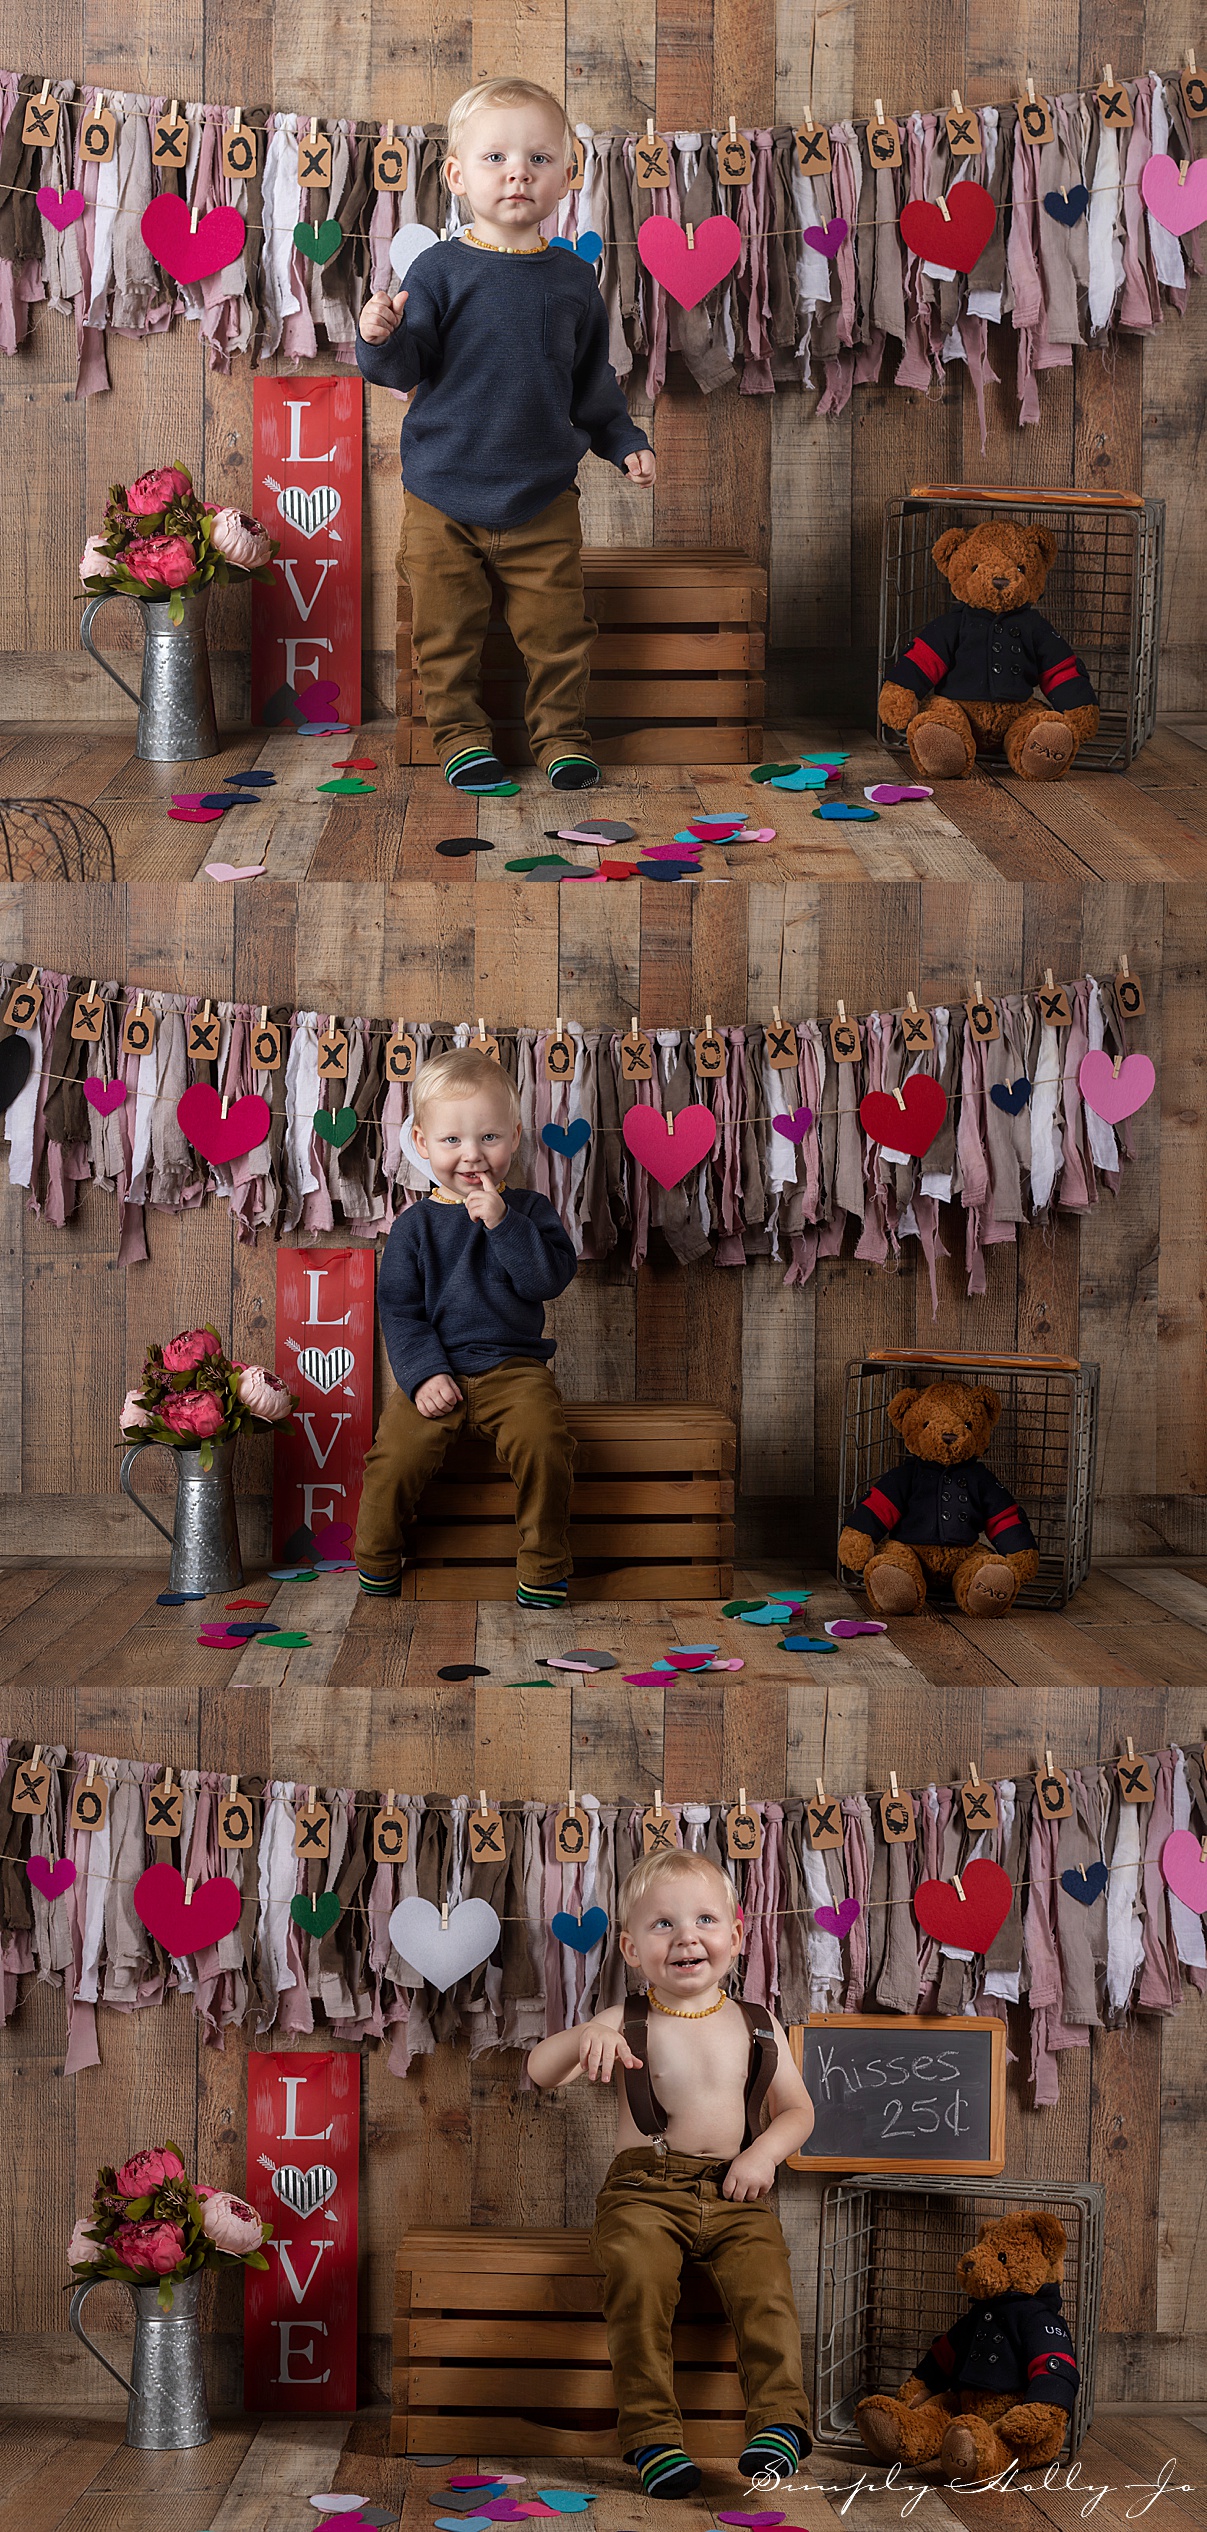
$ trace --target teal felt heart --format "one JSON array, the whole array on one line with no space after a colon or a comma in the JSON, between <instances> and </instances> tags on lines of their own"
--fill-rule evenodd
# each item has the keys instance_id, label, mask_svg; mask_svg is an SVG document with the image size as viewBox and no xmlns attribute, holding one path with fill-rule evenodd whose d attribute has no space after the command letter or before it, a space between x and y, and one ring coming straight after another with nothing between
<instances>
[{"instance_id":1,"label":"teal felt heart","mask_svg":"<svg viewBox=\"0 0 1207 2532\"><path fill-rule=\"evenodd\" d=\"M294 242L300 253L315 264L324 265L337 254L343 242L343 230L338 220L328 218L317 226L305 221L298 221L293 230Z\"/></svg>"},{"instance_id":2,"label":"teal felt heart","mask_svg":"<svg viewBox=\"0 0 1207 2532\"><path fill-rule=\"evenodd\" d=\"M330 1930L338 1920L342 1911L341 1902L337 1892L329 1890L312 1897L302 1893L290 1902L291 1919L305 1932L321 1936Z\"/></svg>"},{"instance_id":3,"label":"teal felt heart","mask_svg":"<svg viewBox=\"0 0 1207 2532\"><path fill-rule=\"evenodd\" d=\"M551 1928L557 1940L577 1953L585 1955L606 1937L609 1921L606 1911L596 1905L585 1911L580 1920L567 1912L558 1911L551 1920Z\"/></svg>"},{"instance_id":4,"label":"teal felt heart","mask_svg":"<svg viewBox=\"0 0 1207 2532\"><path fill-rule=\"evenodd\" d=\"M316 1110L313 1119L313 1129L319 1137L337 1148L341 1148L348 1143L359 1129L360 1121L354 1107L345 1105L334 1111Z\"/></svg>"},{"instance_id":5,"label":"teal felt heart","mask_svg":"<svg viewBox=\"0 0 1207 2532\"><path fill-rule=\"evenodd\" d=\"M580 2492L563 2489L539 2489L537 2493L538 2498L558 2513L571 2514L586 2510L593 2499Z\"/></svg>"},{"instance_id":6,"label":"teal felt heart","mask_svg":"<svg viewBox=\"0 0 1207 2532\"><path fill-rule=\"evenodd\" d=\"M802 766L789 773L770 776L771 787L791 792L824 790L828 778L826 769L822 766Z\"/></svg>"},{"instance_id":7,"label":"teal felt heart","mask_svg":"<svg viewBox=\"0 0 1207 2532\"><path fill-rule=\"evenodd\" d=\"M759 1626L772 1626L789 1622L793 1614L791 1604L771 1601L759 1608L747 1610L741 1613L743 1622Z\"/></svg>"},{"instance_id":8,"label":"teal felt heart","mask_svg":"<svg viewBox=\"0 0 1207 2532\"><path fill-rule=\"evenodd\" d=\"M781 1639L781 1649L796 1652L823 1653L837 1651L837 1645L829 1638L814 1639L807 1636L797 1636L791 1635Z\"/></svg>"}]
</instances>

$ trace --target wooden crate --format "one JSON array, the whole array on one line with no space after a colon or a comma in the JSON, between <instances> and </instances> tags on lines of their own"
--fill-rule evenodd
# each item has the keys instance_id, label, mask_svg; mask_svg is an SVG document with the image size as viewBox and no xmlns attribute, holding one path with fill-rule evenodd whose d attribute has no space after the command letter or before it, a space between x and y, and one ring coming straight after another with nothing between
<instances>
[{"instance_id":1,"label":"wooden crate","mask_svg":"<svg viewBox=\"0 0 1207 2532\"><path fill-rule=\"evenodd\" d=\"M602 2314L602 2280L592 2260L588 2232L558 2229L509 2232L478 2229L409 2231L397 2252L391 2452L612 2457L617 2452L615 2403ZM710 2280L687 2267L674 2338L676 2385L689 2450L702 2457L735 2457L742 2447L744 2407L732 2331L724 2319Z\"/></svg>"},{"instance_id":2,"label":"wooden crate","mask_svg":"<svg viewBox=\"0 0 1207 2532\"><path fill-rule=\"evenodd\" d=\"M601 630L592 655L586 714L595 752L602 763L744 763L760 757L765 706L764 659L767 573L740 553L655 547L626 551L583 549L584 580L589 606ZM503 617L501 593L497 593L483 653L483 702L494 728L497 753L508 764L532 762L523 717L524 668ZM411 641L411 599L402 579L398 586L396 759L400 762L435 763Z\"/></svg>"},{"instance_id":3,"label":"wooden crate","mask_svg":"<svg viewBox=\"0 0 1207 2532\"><path fill-rule=\"evenodd\" d=\"M577 1446L569 1528L575 1569L570 1599L728 1596L732 1588L735 1427L728 1417L703 1405L566 1403L565 1413ZM511 1599L518 1546L512 1482L486 1438L464 1435L452 1444L443 1467L426 1491L416 1521L413 1547L403 1571L403 1596L420 1600Z\"/></svg>"}]
</instances>

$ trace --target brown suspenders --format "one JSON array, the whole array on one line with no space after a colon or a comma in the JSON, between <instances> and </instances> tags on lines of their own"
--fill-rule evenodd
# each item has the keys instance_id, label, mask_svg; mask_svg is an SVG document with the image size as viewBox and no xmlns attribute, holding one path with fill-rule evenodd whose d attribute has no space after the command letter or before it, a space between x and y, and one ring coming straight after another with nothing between
<instances>
[{"instance_id":1,"label":"brown suspenders","mask_svg":"<svg viewBox=\"0 0 1207 2532\"><path fill-rule=\"evenodd\" d=\"M654 2091L648 2067L648 1997L643 1994L626 1997L623 2026L625 2041L642 2062L634 2069L624 2068L624 2083L630 2114L642 2135L663 2141L668 2117ZM736 1998L750 2033L750 2066L745 2089L746 2124L743 2145L749 2145L759 2133L762 2110L778 2065L778 2046L771 2018L765 2006Z\"/></svg>"}]
</instances>

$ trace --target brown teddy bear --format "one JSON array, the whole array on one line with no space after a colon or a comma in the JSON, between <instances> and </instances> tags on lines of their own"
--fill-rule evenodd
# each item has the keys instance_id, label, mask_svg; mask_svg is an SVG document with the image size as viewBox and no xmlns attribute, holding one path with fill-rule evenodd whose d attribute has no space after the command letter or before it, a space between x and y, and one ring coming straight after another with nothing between
<instances>
[{"instance_id":1,"label":"brown teddy bear","mask_svg":"<svg viewBox=\"0 0 1207 2532\"><path fill-rule=\"evenodd\" d=\"M963 778L971 774L977 753L1004 752L1012 772L1025 779L1054 780L1069 770L1081 742L1098 731L1098 702L1084 665L1035 607L1059 547L1049 531L993 518L969 530L950 528L932 548L934 562L950 583L958 604L915 635L880 691L878 710L883 725L906 734L912 763L924 780ZM1033 700L1038 685L1047 701Z\"/></svg>"},{"instance_id":2,"label":"brown teddy bear","mask_svg":"<svg viewBox=\"0 0 1207 2532\"><path fill-rule=\"evenodd\" d=\"M994 2477L1015 2462L1034 2468L1054 2460L1062 2448L1080 2379L1069 2331L1062 2314L1060 2289L1066 2245L1065 2228L1053 2214L1039 2211L1007 2215L982 2226L975 2246L957 2262L957 2282L973 2307L934 2343L896 2397L877 2393L858 2402L855 2420L865 2446L879 2462L937 2463L948 2478L966 2483Z\"/></svg>"},{"instance_id":3,"label":"brown teddy bear","mask_svg":"<svg viewBox=\"0 0 1207 2532\"><path fill-rule=\"evenodd\" d=\"M925 1388L905 1387L889 1402L888 1419L903 1438L910 1456L874 1482L840 1533L839 1562L845 1569L862 1575L870 1607L882 1617L915 1615L925 1603L928 1574L949 1576L958 1606L971 1617L1005 1616L1021 1586L1038 1572L1038 1552L1026 1515L980 1458L1002 1403L993 1389L941 1380Z\"/></svg>"}]
</instances>

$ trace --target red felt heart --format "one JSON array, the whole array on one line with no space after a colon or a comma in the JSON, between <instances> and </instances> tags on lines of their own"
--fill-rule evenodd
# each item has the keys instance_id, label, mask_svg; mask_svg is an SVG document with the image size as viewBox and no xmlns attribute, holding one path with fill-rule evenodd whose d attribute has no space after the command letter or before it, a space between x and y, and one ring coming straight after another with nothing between
<instances>
[{"instance_id":1,"label":"red felt heart","mask_svg":"<svg viewBox=\"0 0 1207 2532\"><path fill-rule=\"evenodd\" d=\"M666 1189L677 1184L714 1149L716 1138L716 1120L708 1109L699 1105L686 1106L673 1120L673 1133L667 1119L649 1105L634 1105L624 1118L622 1131L626 1145L643 1167Z\"/></svg>"},{"instance_id":2,"label":"red felt heart","mask_svg":"<svg viewBox=\"0 0 1207 2532\"><path fill-rule=\"evenodd\" d=\"M177 1104L176 1115L183 1135L209 1162L226 1162L249 1153L265 1140L271 1128L271 1112L267 1102L256 1094L249 1094L233 1102L223 1119L221 1098L209 1084L195 1084L184 1092Z\"/></svg>"},{"instance_id":3,"label":"red felt heart","mask_svg":"<svg viewBox=\"0 0 1207 2532\"><path fill-rule=\"evenodd\" d=\"M345 771L368 771L377 769L377 760L365 758L343 760L332 760L336 770Z\"/></svg>"},{"instance_id":4,"label":"red felt heart","mask_svg":"<svg viewBox=\"0 0 1207 2532\"><path fill-rule=\"evenodd\" d=\"M966 1865L960 1877L965 1895L962 1901L953 1882L928 1878L920 1884L913 1899L914 1913L924 1932L943 1945L976 1953L986 1952L1009 1914L1013 1896L1010 1877L1000 1864L984 1858Z\"/></svg>"},{"instance_id":5,"label":"red felt heart","mask_svg":"<svg viewBox=\"0 0 1207 2532\"><path fill-rule=\"evenodd\" d=\"M688 1672L708 1667L709 1655L678 1652L670 1650L665 1657L674 1670Z\"/></svg>"},{"instance_id":6,"label":"red felt heart","mask_svg":"<svg viewBox=\"0 0 1207 2532\"><path fill-rule=\"evenodd\" d=\"M56 230L62 232L82 217L86 207L85 193L76 188L65 189L61 194L48 184L38 187L36 198L38 210Z\"/></svg>"},{"instance_id":7,"label":"red felt heart","mask_svg":"<svg viewBox=\"0 0 1207 2532\"><path fill-rule=\"evenodd\" d=\"M638 230L638 249L647 269L677 303L686 308L694 307L737 266L742 250L742 235L736 223L725 215L712 216L695 227L693 244L690 250L684 229L667 217L656 215L644 219Z\"/></svg>"},{"instance_id":8,"label":"red felt heart","mask_svg":"<svg viewBox=\"0 0 1207 2532\"><path fill-rule=\"evenodd\" d=\"M969 273L978 261L994 229L996 213L992 198L985 188L972 181L953 184L945 198L947 217L938 203L914 200L904 206L898 222L905 242L918 257L943 267Z\"/></svg>"},{"instance_id":9,"label":"red felt heart","mask_svg":"<svg viewBox=\"0 0 1207 2532\"><path fill-rule=\"evenodd\" d=\"M49 1903L73 1884L76 1878L76 1866L70 1858L60 1858L53 1861L45 1857L36 1855L29 1858L27 1864L28 1878Z\"/></svg>"},{"instance_id":10,"label":"red felt heart","mask_svg":"<svg viewBox=\"0 0 1207 2532\"><path fill-rule=\"evenodd\" d=\"M216 206L199 219L193 231L189 205L182 197L166 191L154 197L141 216L140 231L145 246L171 277L182 284L195 283L221 271L241 255L246 241L246 225L240 213L226 206Z\"/></svg>"},{"instance_id":11,"label":"red felt heart","mask_svg":"<svg viewBox=\"0 0 1207 2532\"><path fill-rule=\"evenodd\" d=\"M940 1084L929 1076L913 1075L902 1085L903 1109L892 1092L867 1092L860 1102L859 1116L870 1141L921 1158L935 1139L946 1117L948 1101Z\"/></svg>"},{"instance_id":12,"label":"red felt heart","mask_svg":"<svg viewBox=\"0 0 1207 2532\"><path fill-rule=\"evenodd\" d=\"M183 1957L222 1940L239 1922L243 1896L232 1879L220 1874L198 1884L186 1906L184 1881L179 1871L165 1860L147 1869L135 1883L133 1896L135 1911L149 1931L175 1957Z\"/></svg>"},{"instance_id":13,"label":"red felt heart","mask_svg":"<svg viewBox=\"0 0 1207 2532\"><path fill-rule=\"evenodd\" d=\"M88 1103L101 1114L110 1115L123 1105L127 1095L127 1087L124 1081L117 1079L106 1081L96 1078L89 1078L83 1083L84 1095Z\"/></svg>"}]
</instances>

